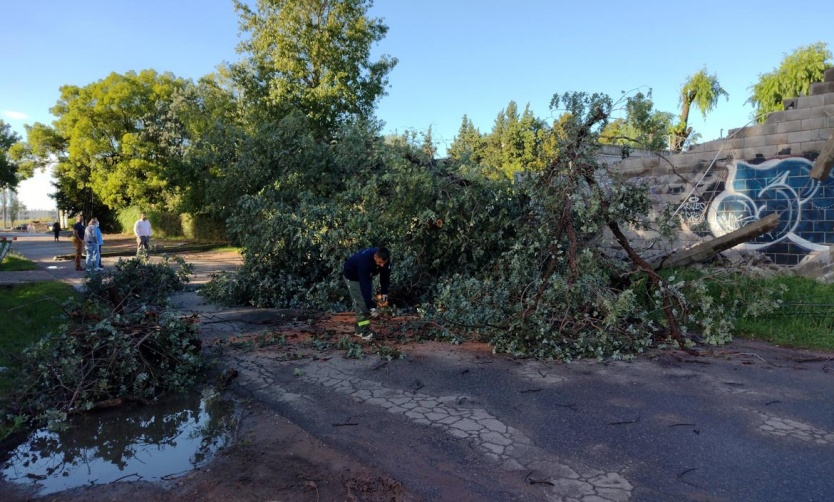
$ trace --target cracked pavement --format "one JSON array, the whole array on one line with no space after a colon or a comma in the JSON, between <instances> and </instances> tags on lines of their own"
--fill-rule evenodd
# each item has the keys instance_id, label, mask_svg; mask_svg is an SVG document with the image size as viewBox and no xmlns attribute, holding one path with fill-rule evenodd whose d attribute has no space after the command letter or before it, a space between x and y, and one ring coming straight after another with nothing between
<instances>
[{"instance_id":1,"label":"cracked pavement","mask_svg":"<svg viewBox=\"0 0 834 502\"><path fill-rule=\"evenodd\" d=\"M536 500L578 502L681 500L797 500L834 501L834 356L741 341L724 348L705 349L699 358L680 352L652 352L632 362L577 361L569 364L507 358L480 344L469 343L458 346L432 342L396 345L406 357L389 361L370 353L371 344L362 344L367 354L361 359L346 358L346 350L315 350L309 344L223 347L222 366L239 371L231 389L243 396L262 402L325 442L376 467L428 500ZM226 338L247 339L270 333L314 333L335 341L351 331L349 319L331 318L328 329L266 309L218 310L198 302L183 305L205 318L204 337L210 344Z\"/></svg>"}]
</instances>

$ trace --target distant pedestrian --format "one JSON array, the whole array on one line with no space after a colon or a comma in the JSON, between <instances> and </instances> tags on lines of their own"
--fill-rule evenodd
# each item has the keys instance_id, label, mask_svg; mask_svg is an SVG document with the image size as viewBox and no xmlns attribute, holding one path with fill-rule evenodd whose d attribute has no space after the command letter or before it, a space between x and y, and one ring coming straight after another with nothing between
<instances>
[{"instance_id":1,"label":"distant pedestrian","mask_svg":"<svg viewBox=\"0 0 834 502\"><path fill-rule=\"evenodd\" d=\"M84 242L86 254L85 265L86 272L90 272L97 268L98 256L98 240L96 234L96 225L97 219L93 217L85 229L84 236Z\"/></svg>"},{"instance_id":2,"label":"distant pedestrian","mask_svg":"<svg viewBox=\"0 0 834 502\"><path fill-rule=\"evenodd\" d=\"M83 216L79 214L76 218L76 223L72 226L73 236L73 243L75 247L75 271L85 271L81 266L81 257L84 238L85 226L83 223Z\"/></svg>"},{"instance_id":3,"label":"distant pedestrian","mask_svg":"<svg viewBox=\"0 0 834 502\"><path fill-rule=\"evenodd\" d=\"M137 257L143 250L146 254L149 250L149 241L152 234L151 224L147 218L145 212L142 212L139 220L137 220L134 226L134 233L137 239Z\"/></svg>"},{"instance_id":4,"label":"distant pedestrian","mask_svg":"<svg viewBox=\"0 0 834 502\"><path fill-rule=\"evenodd\" d=\"M52 230L54 234L54 241L57 242L59 241L59 237L60 231L61 229L60 224L58 221L54 222L52 226Z\"/></svg>"},{"instance_id":5,"label":"distant pedestrian","mask_svg":"<svg viewBox=\"0 0 834 502\"><path fill-rule=\"evenodd\" d=\"M103 270L101 263L102 254L102 250L104 242L102 233L101 233L99 221L95 219L96 234L98 247L96 270Z\"/></svg>"}]
</instances>

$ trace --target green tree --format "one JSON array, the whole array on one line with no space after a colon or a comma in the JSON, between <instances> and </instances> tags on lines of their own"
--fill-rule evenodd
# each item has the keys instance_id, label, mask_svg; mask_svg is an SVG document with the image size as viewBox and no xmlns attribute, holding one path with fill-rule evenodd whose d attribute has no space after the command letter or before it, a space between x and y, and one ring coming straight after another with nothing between
<instances>
[{"instance_id":1,"label":"green tree","mask_svg":"<svg viewBox=\"0 0 834 502\"><path fill-rule=\"evenodd\" d=\"M536 118L527 103L523 112L519 115L517 104L511 100L507 107L499 112L494 123L492 131L486 135L481 143L482 152L479 156L487 172L502 173L504 177L511 179L515 173L525 171L537 171L542 169L553 155L553 151L546 146L550 144L546 138L552 132L544 121Z\"/></svg>"},{"instance_id":2,"label":"green tree","mask_svg":"<svg viewBox=\"0 0 834 502\"><path fill-rule=\"evenodd\" d=\"M433 161L437 151L436 147L434 144L431 124L427 130L423 138L421 149L422 153L426 156L429 162Z\"/></svg>"},{"instance_id":3,"label":"green tree","mask_svg":"<svg viewBox=\"0 0 834 502\"><path fill-rule=\"evenodd\" d=\"M512 119L512 112L516 109L515 104L512 100L507 108L500 111L497 115L494 121L492 130L484 137L484 152L482 156L482 166L489 175L494 176L502 171L504 161L504 157L502 151L505 146L504 139L507 135L509 128L509 123Z\"/></svg>"},{"instance_id":4,"label":"green tree","mask_svg":"<svg viewBox=\"0 0 834 502\"><path fill-rule=\"evenodd\" d=\"M752 93L746 102L751 104L755 107L754 115L759 122L763 122L769 113L783 109L783 100L809 94L810 84L822 81L825 70L833 66L829 61L833 56L825 42L817 42L806 46L801 46L792 53L784 56L778 68L764 74L760 74L758 82L751 87Z\"/></svg>"},{"instance_id":5,"label":"green tree","mask_svg":"<svg viewBox=\"0 0 834 502\"><path fill-rule=\"evenodd\" d=\"M519 122L522 149L520 161L523 170L541 171L554 157L554 152L547 149L547 143L544 138L552 133L545 122L535 117L528 102Z\"/></svg>"},{"instance_id":6,"label":"green tree","mask_svg":"<svg viewBox=\"0 0 834 502\"><path fill-rule=\"evenodd\" d=\"M655 110L652 98L652 91L650 88L645 94L638 92L632 96L625 97L625 118L618 118L607 123L603 128L600 134L600 140L605 144L624 146L624 156L628 155L628 149L636 148L654 151L665 149L668 145L667 137L671 130L673 117L671 113Z\"/></svg>"},{"instance_id":7,"label":"green tree","mask_svg":"<svg viewBox=\"0 0 834 502\"><path fill-rule=\"evenodd\" d=\"M53 196L58 208L71 214L83 214L86 220L92 215L96 215L104 227L109 227L112 219L109 208L94 194L89 179L89 171L77 165L74 170L65 169L71 165L67 147L68 139L59 134L56 129L41 123L36 123L30 126L26 125L27 142L17 142L12 149L13 155L18 161L19 168L24 177L31 176L35 171L53 168L56 177L52 184L56 190ZM57 173L64 171L74 173L74 176L61 176Z\"/></svg>"},{"instance_id":8,"label":"green tree","mask_svg":"<svg viewBox=\"0 0 834 502\"><path fill-rule=\"evenodd\" d=\"M476 166L481 162L483 154L484 144L484 139L479 130L475 128L470 118L464 113L458 133L454 138L448 150L449 157L458 164L471 167Z\"/></svg>"},{"instance_id":9,"label":"green tree","mask_svg":"<svg viewBox=\"0 0 834 502\"><path fill-rule=\"evenodd\" d=\"M20 140L20 136L12 130L10 125L0 119L0 190L4 190L7 188L14 188L18 182L18 167L9 154L9 150Z\"/></svg>"},{"instance_id":10,"label":"green tree","mask_svg":"<svg viewBox=\"0 0 834 502\"><path fill-rule=\"evenodd\" d=\"M167 134L173 96L191 83L168 74L158 74L152 70L145 70L137 74L131 71L123 75L112 73L106 78L83 87L69 85L60 87L60 100L50 111L57 117L53 128L39 123L28 129L27 147L18 152L26 168L33 169L55 161L59 208L82 207L91 209L91 205L100 203L114 210L138 204L148 208L171 208L175 200L169 185L170 172L177 169L183 151L174 146L186 144L185 137L173 138Z\"/></svg>"},{"instance_id":11,"label":"green tree","mask_svg":"<svg viewBox=\"0 0 834 502\"><path fill-rule=\"evenodd\" d=\"M7 192L7 200L8 214L13 227L18 217L21 212L27 209L25 205L19 200L17 192L11 188Z\"/></svg>"},{"instance_id":12,"label":"green tree","mask_svg":"<svg viewBox=\"0 0 834 502\"><path fill-rule=\"evenodd\" d=\"M27 140L14 144L9 151L10 157L17 163L19 176L24 179L32 176L36 170L45 170L58 159L65 158L66 146L66 141L56 133L55 129L40 123L35 123L33 126L25 125Z\"/></svg>"},{"instance_id":13,"label":"green tree","mask_svg":"<svg viewBox=\"0 0 834 502\"><path fill-rule=\"evenodd\" d=\"M376 61L371 61L371 46L385 36L388 28L381 20L366 17L372 0L257 0L254 8L242 1L235 0L235 7L241 18L241 32L252 35L240 44L238 51L249 57L233 67L235 76L251 98L261 101L263 106L284 116L288 107L298 109L311 121L318 137L327 137L342 124L353 119L371 117L377 98L384 95L388 74L398 61L384 54Z\"/></svg>"},{"instance_id":14,"label":"green tree","mask_svg":"<svg viewBox=\"0 0 834 502\"><path fill-rule=\"evenodd\" d=\"M170 185L177 194L179 211L195 214L207 214L217 217L227 216L236 203L236 198L239 194L228 191L229 175L234 175L234 168L241 154L241 147L250 133L246 129L243 108L234 83L222 68L218 73L201 77L195 85L186 87L174 95L167 123L162 132L174 139L172 143L180 155L170 156L176 159L176 169L169 169L167 177ZM181 144L177 138L185 138Z\"/></svg>"},{"instance_id":15,"label":"green tree","mask_svg":"<svg viewBox=\"0 0 834 502\"><path fill-rule=\"evenodd\" d=\"M679 103L682 107L679 123L673 129L674 138L673 149L679 152L692 133L692 128L688 126L690 111L693 105L700 110L703 118L715 108L720 97L724 96L727 100L729 95L721 86L715 74L710 75L705 67L703 69L688 77L681 90Z\"/></svg>"}]
</instances>

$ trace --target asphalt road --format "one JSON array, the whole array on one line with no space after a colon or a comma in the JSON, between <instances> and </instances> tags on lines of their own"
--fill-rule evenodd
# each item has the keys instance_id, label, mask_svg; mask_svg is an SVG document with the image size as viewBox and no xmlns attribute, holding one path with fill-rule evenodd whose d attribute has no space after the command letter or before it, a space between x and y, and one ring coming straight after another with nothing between
<instances>
[{"instance_id":1,"label":"asphalt road","mask_svg":"<svg viewBox=\"0 0 834 502\"><path fill-rule=\"evenodd\" d=\"M388 361L375 356L348 360L343 352L321 353L296 345L224 350L223 364L240 372L233 388L242 395L264 403L325 442L382 470L428 500L681 501L834 501L834 354L789 350L758 342L738 341L725 347L701 349L699 357L676 351L655 351L631 361L582 361L562 363L514 359L492 353L486 345L425 343L400 345L407 357ZM202 314L206 346L214 339L307 331L337 338L351 330L350 319L330 318L326 326L266 309L221 309L182 297L181 308Z\"/></svg>"}]
</instances>

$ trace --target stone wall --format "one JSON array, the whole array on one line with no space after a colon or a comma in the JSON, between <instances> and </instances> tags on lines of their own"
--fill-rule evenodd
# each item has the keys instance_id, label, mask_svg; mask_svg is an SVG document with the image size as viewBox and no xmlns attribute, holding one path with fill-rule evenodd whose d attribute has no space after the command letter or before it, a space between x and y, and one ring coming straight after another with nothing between
<instances>
[{"instance_id":1,"label":"stone wall","mask_svg":"<svg viewBox=\"0 0 834 502\"><path fill-rule=\"evenodd\" d=\"M736 247L765 254L778 264L795 266L813 254L829 253L829 246L834 245L834 180L817 181L809 177L814 161L829 138L834 138L834 68L825 72L824 81L812 84L809 95L784 101L784 110L770 114L763 123L730 130L727 137L694 146L684 153L629 159L611 163L613 172L634 181L650 184L658 210L671 204L681 217L681 232L676 247L685 247L729 232L773 212L780 214L780 227L772 233ZM641 234L645 241L654 244L650 235ZM666 253L670 249L655 249L659 253Z\"/></svg>"}]
</instances>

